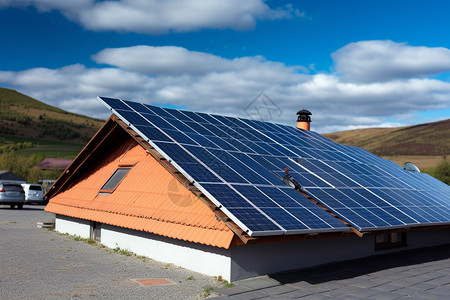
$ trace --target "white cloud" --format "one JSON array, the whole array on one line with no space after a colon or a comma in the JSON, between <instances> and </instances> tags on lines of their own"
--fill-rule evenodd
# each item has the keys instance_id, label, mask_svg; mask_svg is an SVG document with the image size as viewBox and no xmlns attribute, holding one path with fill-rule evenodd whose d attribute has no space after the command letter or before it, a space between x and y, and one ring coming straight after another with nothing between
<instances>
[{"instance_id":1,"label":"white cloud","mask_svg":"<svg viewBox=\"0 0 450 300\"><path fill-rule=\"evenodd\" d=\"M0 4L0 8L10 6L34 6L41 11L58 10L69 19L78 22L87 29L99 31L110 31L135 32L153 34L163 34L171 31L178 32L194 31L206 28L215 29L224 29L228 28L242 30L253 28L257 20L270 19L292 18L293 16L304 17L305 14L289 5L272 9L261 0L223 0L219 1L203 0L124 0L114 1L74 0L4 0Z\"/></svg>"},{"instance_id":2,"label":"white cloud","mask_svg":"<svg viewBox=\"0 0 450 300\"><path fill-rule=\"evenodd\" d=\"M147 74L180 74L184 73L197 74L203 74L215 71L221 71L228 70L233 68L231 61L206 53L190 51L184 48L171 46L160 47L144 46L136 46L123 48L105 49L92 57L98 63L102 63L107 64L125 69Z\"/></svg>"},{"instance_id":3,"label":"white cloud","mask_svg":"<svg viewBox=\"0 0 450 300\"><path fill-rule=\"evenodd\" d=\"M340 130L371 127L396 126L411 118L416 112L429 110L450 109L450 82L419 76L401 79L389 77L385 80L363 82L356 80L351 80L352 76L330 74L309 74L300 72L304 68L288 66L282 63L269 61L259 56L227 59L210 54L192 51L178 47L161 47L137 46L128 48L106 49L92 56L97 62L109 64L111 67L88 68L82 65L73 65L55 69L38 68L16 72L0 72L0 82L47 103L75 112L96 117L106 118L109 112L95 100L96 96L107 96L139 101L151 104L166 105L184 107L191 110L247 117L245 109L262 90L283 113L274 115L273 121L295 125L296 112L304 107L313 113L312 129L321 132L330 132Z\"/></svg>"},{"instance_id":4,"label":"white cloud","mask_svg":"<svg viewBox=\"0 0 450 300\"><path fill-rule=\"evenodd\" d=\"M112 48L105 49L92 56L93 60L98 63L111 65L123 69L145 74L162 75L178 75L182 74L199 75L203 75L211 73L220 73L238 71L242 72L242 75L251 77L258 76L266 76L273 77L270 73L276 70L301 70L305 71L306 68L300 67L287 67L281 63L268 61L261 56L236 58L234 59L227 59L203 52L191 51L181 47L171 46L167 46L155 47L142 45L138 46L119 48ZM259 74L252 74L255 72Z\"/></svg>"},{"instance_id":5,"label":"white cloud","mask_svg":"<svg viewBox=\"0 0 450 300\"><path fill-rule=\"evenodd\" d=\"M109 95L114 94L121 98L136 91L147 88L148 78L139 74L111 68L94 69L89 69L82 65L72 65L57 69L36 68L18 72L0 72L0 82L5 82L20 88L19 90L39 100L58 107L74 112L94 117L106 117L105 111L102 112L102 105L93 105L98 109L94 110L89 109L90 106L80 105L81 102L94 103L97 95Z\"/></svg>"},{"instance_id":6,"label":"white cloud","mask_svg":"<svg viewBox=\"0 0 450 300\"><path fill-rule=\"evenodd\" d=\"M450 72L450 49L439 47L426 47L422 46L418 47L409 46L404 43L396 43L392 41L376 41L362 41L348 44L332 54L336 67L337 72L343 74L344 79L355 82L365 82L386 81L394 79L412 78L422 76L426 76L443 72Z\"/></svg>"}]
</instances>

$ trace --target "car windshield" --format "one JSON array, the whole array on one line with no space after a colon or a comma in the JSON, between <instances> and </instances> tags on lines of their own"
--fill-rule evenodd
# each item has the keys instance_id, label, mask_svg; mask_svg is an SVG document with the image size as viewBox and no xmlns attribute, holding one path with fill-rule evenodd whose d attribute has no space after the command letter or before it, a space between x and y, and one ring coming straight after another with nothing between
<instances>
[{"instance_id":1,"label":"car windshield","mask_svg":"<svg viewBox=\"0 0 450 300\"><path fill-rule=\"evenodd\" d=\"M29 188L29 190L41 191L42 189L42 187L40 186L35 185L31 185Z\"/></svg>"},{"instance_id":2,"label":"car windshield","mask_svg":"<svg viewBox=\"0 0 450 300\"><path fill-rule=\"evenodd\" d=\"M12 184L3 184L3 189L7 190L8 191L21 191L22 189L22 187L18 185Z\"/></svg>"}]
</instances>

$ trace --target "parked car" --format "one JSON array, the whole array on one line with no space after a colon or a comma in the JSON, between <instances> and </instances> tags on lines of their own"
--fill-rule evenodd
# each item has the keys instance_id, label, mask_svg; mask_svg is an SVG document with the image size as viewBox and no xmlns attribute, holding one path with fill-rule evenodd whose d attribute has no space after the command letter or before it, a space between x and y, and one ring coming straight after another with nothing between
<instances>
[{"instance_id":1,"label":"parked car","mask_svg":"<svg viewBox=\"0 0 450 300\"><path fill-rule=\"evenodd\" d=\"M38 204L43 204L44 200L44 195L43 186L39 184L30 184L26 183L28 184L22 184L25 194L25 203L29 204L33 203Z\"/></svg>"},{"instance_id":2,"label":"parked car","mask_svg":"<svg viewBox=\"0 0 450 300\"><path fill-rule=\"evenodd\" d=\"M11 208L14 208L16 206L20 209L22 209L25 202L25 193L20 183L8 182L0 182L0 204L5 205L10 205Z\"/></svg>"}]
</instances>

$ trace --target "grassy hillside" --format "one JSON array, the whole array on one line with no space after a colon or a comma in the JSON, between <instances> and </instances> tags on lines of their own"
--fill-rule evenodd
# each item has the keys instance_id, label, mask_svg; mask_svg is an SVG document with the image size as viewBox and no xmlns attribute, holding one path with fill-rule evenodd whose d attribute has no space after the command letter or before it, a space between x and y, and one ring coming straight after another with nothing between
<instances>
[{"instance_id":1,"label":"grassy hillside","mask_svg":"<svg viewBox=\"0 0 450 300\"><path fill-rule=\"evenodd\" d=\"M60 174L61 170L40 170L36 165L46 157L61 158L74 158L105 121L74 114L46 104L13 90L0 87L0 170L10 170L32 183L36 183L41 179L56 179Z\"/></svg>"},{"instance_id":2,"label":"grassy hillside","mask_svg":"<svg viewBox=\"0 0 450 300\"><path fill-rule=\"evenodd\" d=\"M337 142L355 146L362 147L380 156L407 155L419 155L442 156L450 153L450 119L432 123L421 124L414 126L395 128L376 128L356 130L325 134L325 136Z\"/></svg>"},{"instance_id":3,"label":"grassy hillside","mask_svg":"<svg viewBox=\"0 0 450 300\"><path fill-rule=\"evenodd\" d=\"M407 161L412 161L421 168L427 168L434 167L450 157L450 119L442 121L411 126L395 128L374 128L339 132L324 134L328 138L340 143L364 148L377 155L392 160L398 164L402 164Z\"/></svg>"},{"instance_id":4,"label":"grassy hillside","mask_svg":"<svg viewBox=\"0 0 450 300\"><path fill-rule=\"evenodd\" d=\"M88 141L103 123L103 121L71 113L46 104L13 90L4 88L0 88L0 135L38 139L43 140L69 142L77 144L83 144Z\"/></svg>"},{"instance_id":5,"label":"grassy hillside","mask_svg":"<svg viewBox=\"0 0 450 300\"><path fill-rule=\"evenodd\" d=\"M45 157L60 158L73 158L80 152L84 145L81 143L76 143L56 141L22 137L9 136L5 135L0 135L0 153L14 152L15 154L27 157L34 155Z\"/></svg>"}]
</instances>

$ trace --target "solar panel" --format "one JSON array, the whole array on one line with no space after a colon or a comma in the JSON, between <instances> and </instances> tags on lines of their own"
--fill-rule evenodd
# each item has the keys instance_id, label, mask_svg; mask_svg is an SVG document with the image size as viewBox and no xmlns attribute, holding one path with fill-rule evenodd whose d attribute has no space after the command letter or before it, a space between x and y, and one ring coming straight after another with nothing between
<instances>
[{"instance_id":1,"label":"solar panel","mask_svg":"<svg viewBox=\"0 0 450 300\"><path fill-rule=\"evenodd\" d=\"M357 230L364 231L450 223L450 187L426 174L405 170L393 162L377 157L364 149L338 144L314 132L279 124L201 113L162 108L118 99L99 97L101 102L151 144L232 220L251 236L344 231L349 227L282 181L287 167L289 174L300 186L302 191Z\"/></svg>"}]
</instances>

